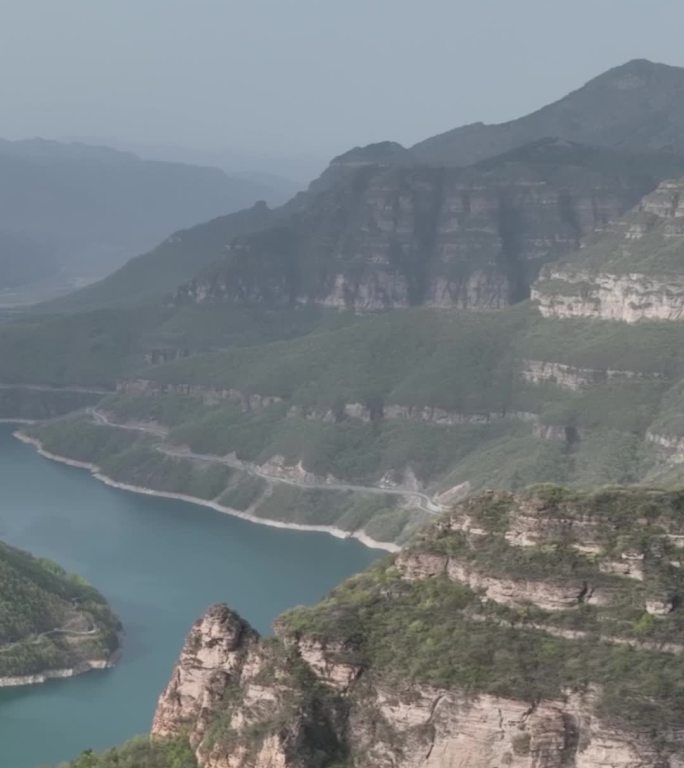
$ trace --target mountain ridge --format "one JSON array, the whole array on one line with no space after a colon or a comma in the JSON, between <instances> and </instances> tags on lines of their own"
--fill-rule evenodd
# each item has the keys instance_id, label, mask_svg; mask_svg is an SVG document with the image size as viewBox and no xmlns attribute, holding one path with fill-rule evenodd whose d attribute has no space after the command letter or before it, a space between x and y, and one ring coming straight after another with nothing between
<instances>
[{"instance_id":1,"label":"mountain ridge","mask_svg":"<svg viewBox=\"0 0 684 768\"><path fill-rule=\"evenodd\" d=\"M474 123L450 130L415 144L410 151L423 162L442 164L467 165L508 150L515 146L549 136L555 136L584 143L636 150L666 150L684 153L684 109L677 107L684 95L684 68L650 62L645 59L635 59L604 72L562 98L525 116L497 124Z\"/></svg>"},{"instance_id":2,"label":"mountain ridge","mask_svg":"<svg viewBox=\"0 0 684 768\"><path fill-rule=\"evenodd\" d=\"M91 281L115 269L132 256L151 247L171 231L250 204L262 196L263 187L243 179L231 179L219 169L158 161L144 161L132 154L108 148L35 139L15 142L0 140L0 231L3 235L0 253L0 301L10 304L28 300L32 294L64 291L69 286ZM32 268L19 272L14 263L30 259Z\"/></svg>"}]
</instances>

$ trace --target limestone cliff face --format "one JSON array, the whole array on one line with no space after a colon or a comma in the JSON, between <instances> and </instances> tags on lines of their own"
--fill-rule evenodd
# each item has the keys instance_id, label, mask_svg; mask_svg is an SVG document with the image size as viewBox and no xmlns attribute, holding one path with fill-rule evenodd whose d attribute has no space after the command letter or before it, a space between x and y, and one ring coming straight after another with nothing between
<instances>
[{"instance_id":1,"label":"limestone cliff face","mask_svg":"<svg viewBox=\"0 0 684 768\"><path fill-rule=\"evenodd\" d=\"M674 625L681 585L671 560L666 537L680 537L683 529L678 494L619 491L589 497L548 489L523 496L489 494L463 502L404 552L348 582L317 607L293 610L277 621L275 639L261 639L226 607L215 606L192 629L168 689L161 696L154 724L155 736L188 735L203 768L320 768L338 766L374 768L682 768L684 752L676 711L668 714L667 686L663 683L647 702L642 670L666 654L666 676L678 681L684 648L664 640ZM621 617L636 595L653 627L649 638L631 632ZM632 655L626 680L621 681L614 665L625 651ZM575 559L559 552L560 542L576 551ZM485 580L473 581L476 565Z\"/></svg>"},{"instance_id":2,"label":"limestone cliff face","mask_svg":"<svg viewBox=\"0 0 684 768\"><path fill-rule=\"evenodd\" d=\"M657 372L649 373L627 370L581 368L556 362L526 359L522 361L521 374L523 381L533 384L551 383L563 389L577 391L607 382L618 382L662 379L663 375Z\"/></svg>"},{"instance_id":3,"label":"limestone cliff face","mask_svg":"<svg viewBox=\"0 0 684 768\"><path fill-rule=\"evenodd\" d=\"M569 318L578 317L621 321L631 323L643 320L655 320L678 321L684 319L684 276L651 276L635 272L622 275L555 269L550 268L543 273L539 284L532 289L531 298L538 301L541 314L545 317Z\"/></svg>"},{"instance_id":4,"label":"limestone cliff face","mask_svg":"<svg viewBox=\"0 0 684 768\"><path fill-rule=\"evenodd\" d=\"M532 291L532 298L536 300L543 316L564 318L583 317L622 321L632 323L642 320L680 321L684 315L684 179L662 182L655 191L644 198L638 207L600 238L589 244L575 263L544 268Z\"/></svg>"},{"instance_id":5,"label":"limestone cliff face","mask_svg":"<svg viewBox=\"0 0 684 768\"><path fill-rule=\"evenodd\" d=\"M535 703L491 695L476 696L426 685L400 689L382 684L382 680L360 680L361 669L338 659L343 650L300 638L291 642L291 657L274 658L265 644L244 628L244 622L223 606L213 607L191 633L169 686L160 699L152 732L159 737L188 734L202 768L316 768L335 764L336 759L346 755L348 765L368 768L564 768L648 768L683 765L675 759L666 763L646 735L630 733L595 717L595 692L569 695L562 699ZM321 696L330 713L307 709L289 671L298 664L305 664L304 683L312 691L320 685L326 692Z\"/></svg>"},{"instance_id":6,"label":"limestone cliff face","mask_svg":"<svg viewBox=\"0 0 684 768\"><path fill-rule=\"evenodd\" d=\"M179 662L158 706L153 723L153 732L161 736L172 735L185 725L191 728L193 743L201 740L228 687L239 679L246 656L256 647L258 640L257 634L239 618L224 607L215 606L193 626L183 649Z\"/></svg>"},{"instance_id":7,"label":"limestone cliff face","mask_svg":"<svg viewBox=\"0 0 684 768\"><path fill-rule=\"evenodd\" d=\"M158 737L187 736L203 768L303 768L327 764L321 760L320 746L324 744L328 755L335 755L337 735L328 718L337 718L336 712L320 712L317 705L308 703L309 692L299 688L317 684L310 668L292 671L297 662L284 658L281 648L262 640L240 617L225 606L213 606L195 625L189 635L171 680L159 701L151 732Z\"/></svg>"},{"instance_id":8,"label":"limestone cliff face","mask_svg":"<svg viewBox=\"0 0 684 768\"><path fill-rule=\"evenodd\" d=\"M627 175L623 178L581 165L570 146L554 152L551 163L546 142L531 149L466 169L420 167L396 150L355 151L335 160L328 171L273 229L233 241L222 264L185 285L177 294L177 302L239 301L271 305L312 303L335 308L371 311L421 304L435 307L498 308L526 298L541 265L574 252L583 238L616 220L651 188L650 181Z\"/></svg>"}]
</instances>

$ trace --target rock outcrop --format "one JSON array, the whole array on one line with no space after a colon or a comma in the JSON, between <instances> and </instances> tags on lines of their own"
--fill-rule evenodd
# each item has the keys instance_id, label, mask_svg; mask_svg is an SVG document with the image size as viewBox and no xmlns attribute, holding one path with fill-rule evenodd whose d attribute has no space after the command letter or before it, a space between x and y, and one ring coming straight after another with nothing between
<instances>
[{"instance_id":1,"label":"rock outcrop","mask_svg":"<svg viewBox=\"0 0 684 768\"><path fill-rule=\"evenodd\" d=\"M539 310L544 317L571 318L582 317L634 323L643 320L681 321L684 317L684 276L653 276L637 273L630 273L621 275L549 268L542 276L539 283L532 289L531 298L539 303Z\"/></svg>"},{"instance_id":2,"label":"rock outcrop","mask_svg":"<svg viewBox=\"0 0 684 768\"><path fill-rule=\"evenodd\" d=\"M471 696L426 685L400 691L377 682L356 684L362 669L339 659L346 651L340 646L331 647L305 638L283 638L291 654L275 654L242 619L224 606L213 606L191 631L169 686L161 696L153 724L153 734L160 738L186 734L196 749L200 764L208 768L292 768L329 765L336 755L351 755L355 766L400 766L408 768L443 768L447 766L486 768L502 765L553 768L571 764L588 768L638 768L655 765L660 756L647 740L614 728L593 715L595 693L573 694L561 700L532 703L489 695ZM323 696L316 686L329 689L324 695L332 717L315 719L304 709L287 711L299 694L291 670L302 665L299 684L311 685L310 696ZM278 719L289 713L290 721Z\"/></svg>"},{"instance_id":3,"label":"rock outcrop","mask_svg":"<svg viewBox=\"0 0 684 768\"><path fill-rule=\"evenodd\" d=\"M441 308L494 309L525 299L541 265L575 252L584 237L606 228L632 206L663 177L633 174L626 160L624 175L614 173L616 165L604 171L601 161L593 167L583 154L603 151L545 141L467 169L434 168L417 165L395 145L358 149L336 159L328 170L292 208L291 216L280 215L277 227L229 242L223 262L180 288L175 299L179 304L234 301L264 306L294 306L310 304L365 312L416 305Z\"/></svg>"},{"instance_id":4,"label":"rock outcrop","mask_svg":"<svg viewBox=\"0 0 684 768\"><path fill-rule=\"evenodd\" d=\"M276 622L276 638L262 639L225 606L214 607L193 627L171 681L160 700L153 727L156 737L188 736L202 768L322 768L335 765L386 768L682 768L684 747L678 720L681 646L665 641L677 611L680 581L671 581L668 595L661 594L668 556L662 533L682 534L679 495L619 490L587 497L547 488L521 496L489 494L462 502L403 553L350 580L317 607L292 610ZM497 548L499 558L483 560L494 575L513 566L538 580L540 567L548 569L548 585L588 565L604 586L611 582L621 613L610 604L583 602L568 581L566 594L537 602L536 615L525 611L533 604L520 579L508 583L516 598L497 608L487 585L463 579L463 553L454 572L454 553L478 552L484 545ZM647 599L641 611L652 617L647 641L618 619L634 589ZM668 685L646 680L645 675L657 674L665 653ZM553 619L559 606L576 614L571 625ZM614 664L626 653L633 654L622 678ZM575 561L554 553L561 544L577 550ZM603 626L614 631L612 637L603 637ZM616 549L614 530L622 532Z\"/></svg>"},{"instance_id":5,"label":"rock outcrop","mask_svg":"<svg viewBox=\"0 0 684 768\"><path fill-rule=\"evenodd\" d=\"M521 374L523 381L534 384L550 383L567 390L577 391L607 382L617 382L658 379L663 378L658 372L646 373L640 371L582 368L556 362L537 360L523 360Z\"/></svg>"},{"instance_id":6,"label":"rock outcrop","mask_svg":"<svg viewBox=\"0 0 684 768\"><path fill-rule=\"evenodd\" d=\"M573 263L545 267L532 290L532 298L538 302L540 312L545 317L571 318L582 317L621 321L631 323L646 320L681 321L684 317L684 206L684 179L662 182L654 192L646 196L628 216L611 226L605 234L589 243Z\"/></svg>"}]
</instances>

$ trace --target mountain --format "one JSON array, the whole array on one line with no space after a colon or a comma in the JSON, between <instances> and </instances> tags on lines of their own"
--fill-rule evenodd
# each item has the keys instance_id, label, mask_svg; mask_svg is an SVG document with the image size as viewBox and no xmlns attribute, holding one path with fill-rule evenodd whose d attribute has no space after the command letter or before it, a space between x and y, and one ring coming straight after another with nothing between
<instances>
[{"instance_id":1,"label":"mountain","mask_svg":"<svg viewBox=\"0 0 684 768\"><path fill-rule=\"evenodd\" d=\"M108 667L119 643L118 638L119 624L103 597L81 579L68 574L56 564L46 560L40 560L0 542L0 680L0 687L43 682L49 678L68 677L93 669Z\"/></svg>"},{"instance_id":2,"label":"mountain","mask_svg":"<svg viewBox=\"0 0 684 768\"><path fill-rule=\"evenodd\" d=\"M48 303L39 309L43 311L67 311L86 310L121 305L137 305L154 302L159 302L200 271L219 260L233 239L245 233L257 232L268 227L275 218L274 213L261 201L250 208L239 211L173 234L151 251L130 260L122 267L104 279L68 295Z\"/></svg>"},{"instance_id":3,"label":"mountain","mask_svg":"<svg viewBox=\"0 0 684 768\"><path fill-rule=\"evenodd\" d=\"M684 318L684 179L679 178L663 183L627 216L609 228L608 232L589 241L577 258L568 263L563 261L544 270L534 290L534 298L539 301L540 310L545 317L587 317L626 321L632 323L642 320L680 320Z\"/></svg>"},{"instance_id":4,"label":"mountain","mask_svg":"<svg viewBox=\"0 0 684 768\"><path fill-rule=\"evenodd\" d=\"M534 482L559 482L583 489L617 482L673 487L682 482L684 345L682 273L681 182L667 181L646 196L622 219L609 220L578 249L545 268L532 290L533 300L487 312L429 306L396 308L389 312L352 312L264 295L276 272L262 268L250 284L242 274L229 285L261 288L263 300L211 291L196 278L164 305L18 318L1 324L2 415L43 418L89 406L90 410L26 430L50 452L99 465L102 474L122 483L167 493L182 493L256 520L337 529L393 550L452 498L487 487L518 489ZM337 178L286 220L291 231L306 231L308 211L322 212L361 171L379 175L415 173L402 165L379 168L373 163L352 171L344 165L331 169ZM546 142L519 150L525 156L578 154L599 169L609 156L626 173L621 154ZM552 172L585 179L586 169L551 164ZM492 159L479 174L511 166ZM252 235L235 240L243 248L254 244ZM259 237L274 238L282 229L265 229Z\"/></svg>"},{"instance_id":5,"label":"mountain","mask_svg":"<svg viewBox=\"0 0 684 768\"><path fill-rule=\"evenodd\" d=\"M400 146L388 143L355 150L334 160L329 168L298 201L294 211L260 233L240 237L226 247L226 255L179 292L180 301L233 301L279 306L311 303L361 312L418 305L470 308L497 308L526 299L541 266L577 251L583 239L619 218L662 179L684 168L684 156L620 152L551 139L539 141L467 168L434 168L412 163Z\"/></svg>"},{"instance_id":6,"label":"mountain","mask_svg":"<svg viewBox=\"0 0 684 768\"><path fill-rule=\"evenodd\" d=\"M422 162L438 165L468 165L527 143L547 137L557 137L581 143L635 151L654 151L684 152L684 68L669 66L644 60L634 60L599 75L581 88L529 115L505 123L492 125L476 123L451 130L421 142L411 148L411 152Z\"/></svg>"},{"instance_id":7,"label":"mountain","mask_svg":"<svg viewBox=\"0 0 684 768\"><path fill-rule=\"evenodd\" d=\"M458 504L402 551L345 582L317 606L296 608L277 619L274 638L262 638L227 606L214 606L192 627L168 685L159 700L152 728L156 748L178 748L176 739L190 743L202 768L319 768L358 765L367 768L442 768L449 766L543 768L677 768L684 754L681 726L684 697L684 649L680 643L684 586L679 545L684 529L682 494L624 488L579 495L554 486L542 486L522 494L488 493ZM141 761L139 768L157 764Z\"/></svg>"},{"instance_id":8,"label":"mountain","mask_svg":"<svg viewBox=\"0 0 684 768\"><path fill-rule=\"evenodd\" d=\"M323 175L283 207L272 210L260 205L175 234L151 252L138 257L107 279L48 305L50 311L85 309L150 301L175 292L178 303L226 301L275 307L306 303L365 311L421 304L443 307L494 308L525 299L541 265L575 251L583 238L620 217L666 176L684 171L684 157L663 154L629 153L550 139L539 141L466 169L436 168L416 164L406 150L390 142L355 149L334 159Z\"/></svg>"},{"instance_id":9,"label":"mountain","mask_svg":"<svg viewBox=\"0 0 684 768\"><path fill-rule=\"evenodd\" d=\"M249 205L261 197L262 187L244 179L231 179L219 170L171 163L141 160L133 155L106 148L39 140L12 142L0 139L0 298L8 304L37 292L49 293L96 279L119 267L129 258L152 247L170 232ZM20 271L16 261L27 261Z\"/></svg>"},{"instance_id":10,"label":"mountain","mask_svg":"<svg viewBox=\"0 0 684 768\"><path fill-rule=\"evenodd\" d=\"M279 305L306 302L365 311L419 304L480 308L498 307L526 298L541 266L576 251L581 242L616 220L662 180L684 174L684 112L680 107L684 90L684 70L639 60L605 72L577 91L527 117L498 126L470 126L424 142L409 150L389 141L354 149L337 157L309 189L267 215L262 208L197 227L189 233L181 231L112 280L49 308L92 308L157 298L185 283L177 298L186 301L236 300ZM168 276L160 264L169 263Z\"/></svg>"}]
</instances>

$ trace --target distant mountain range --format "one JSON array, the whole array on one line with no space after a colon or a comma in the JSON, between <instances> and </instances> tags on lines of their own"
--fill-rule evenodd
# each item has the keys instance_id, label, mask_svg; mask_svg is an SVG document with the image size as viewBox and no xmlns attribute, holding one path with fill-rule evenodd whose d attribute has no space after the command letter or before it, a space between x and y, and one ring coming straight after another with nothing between
<instances>
[{"instance_id":1,"label":"distant mountain range","mask_svg":"<svg viewBox=\"0 0 684 768\"><path fill-rule=\"evenodd\" d=\"M143 161L134 155L102 147L37 140L11 142L0 139L0 303L11 303L24 297L45 295L97 279L114 270L130 258L154 245L171 231L247 206L270 192L267 185L244 178L234 179L216 169L156 161Z\"/></svg>"}]
</instances>

